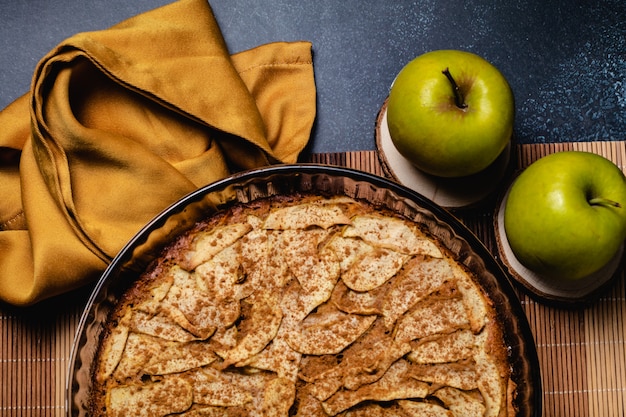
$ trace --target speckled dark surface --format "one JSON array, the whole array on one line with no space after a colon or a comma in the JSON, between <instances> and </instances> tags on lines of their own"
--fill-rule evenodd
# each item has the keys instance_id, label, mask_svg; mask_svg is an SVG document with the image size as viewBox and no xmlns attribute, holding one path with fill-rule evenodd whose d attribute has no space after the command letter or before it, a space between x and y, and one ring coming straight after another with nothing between
<instances>
[{"instance_id":1,"label":"speckled dark surface","mask_svg":"<svg viewBox=\"0 0 626 417\"><path fill-rule=\"evenodd\" d=\"M567 0L489 1L471 0L423 1L339 0L211 0L211 5L232 53L271 41L310 40L313 44L318 100L317 121L309 152L337 152L375 149L374 126L377 113L397 72L412 58L428 50L448 48L468 50L483 56L497 66L510 82L516 97L516 140L523 143L600 140L626 140L626 2L622 0L589 1ZM38 60L59 42L77 32L103 29L133 15L169 2L161 0L111 0L103 1L65 0L0 0L0 108L5 106L28 90L32 73Z\"/></svg>"}]
</instances>

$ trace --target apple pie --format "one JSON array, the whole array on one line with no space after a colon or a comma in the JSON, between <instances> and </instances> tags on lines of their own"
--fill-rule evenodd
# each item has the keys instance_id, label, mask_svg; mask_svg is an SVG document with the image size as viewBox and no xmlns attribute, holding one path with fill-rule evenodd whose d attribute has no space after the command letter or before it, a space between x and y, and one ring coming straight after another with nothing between
<instances>
[{"instance_id":1,"label":"apple pie","mask_svg":"<svg viewBox=\"0 0 626 417\"><path fill-rule=\"evenodd\" d=\"M123 296L107 320L92 373L91 416L344 416L427 416L498 417L515 415L512 402L515 390L502 331L489 296L450 252L416 223L352 198L298 195L267 198L233 206L196 224L193 228L170 244Z\"/></svg>"}]
</instances>

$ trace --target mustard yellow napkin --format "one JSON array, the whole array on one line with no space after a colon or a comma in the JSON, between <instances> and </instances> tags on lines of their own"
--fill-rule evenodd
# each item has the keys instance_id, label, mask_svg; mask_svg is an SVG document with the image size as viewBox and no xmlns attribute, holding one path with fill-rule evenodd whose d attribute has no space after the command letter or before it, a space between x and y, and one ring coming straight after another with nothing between
<instances>
[{"instance_id":1,"label":"mustard yellow napkin","mask_svg":"<svg viewBox=\"0 0 626 417\"><path fill-rule=\"evenodd\" d=\"M130 19L104 31L78 34L68 39L44 57L36 68L30 92L0 112L0 300L17 305L28 305L82 285L98 277L122 246L152 217L185 194L236 171L281 162L294 162L308 141L315 116L315 91L310 42L270 43L230 56L207 0L182 0Z\"/></svg>"}]
</instances>

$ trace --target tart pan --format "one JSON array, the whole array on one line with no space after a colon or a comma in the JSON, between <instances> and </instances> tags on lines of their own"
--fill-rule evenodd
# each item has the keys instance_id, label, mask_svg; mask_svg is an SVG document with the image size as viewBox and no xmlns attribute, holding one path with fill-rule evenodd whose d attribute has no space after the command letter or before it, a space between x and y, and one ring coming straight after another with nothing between
<instances>
[{"instance_id":1,"label":"tart pan","mask_svg":"<svg viewBox=\"0 0 626 417\"><path fill-rule=\"evenodd\" d=\"M113 260L96 284L80 320L71 353L66 390L66 405L68 416L87 416L88 412L92 368L100 337L109 314L125 290L160 253L165 246L193 226L195 222L235 203L245 203L272 195L315 194L327 196L340 195L363 200L382 208L393 211L424 226L430 234L450 250L454 257L473 272L478 282L490 296L502 325L512 368L512 378L517 387L514 403L520 417L538 417L542 415L542 399L540 371L537 353L532 334L524 312L507 275L479 239L449 212L420 194L404 186L378 176L351 169L313 164L297 164L272 166L237 174L194 191L166 209L147 224L131 239Z\"/></svg>"}]
</instances>

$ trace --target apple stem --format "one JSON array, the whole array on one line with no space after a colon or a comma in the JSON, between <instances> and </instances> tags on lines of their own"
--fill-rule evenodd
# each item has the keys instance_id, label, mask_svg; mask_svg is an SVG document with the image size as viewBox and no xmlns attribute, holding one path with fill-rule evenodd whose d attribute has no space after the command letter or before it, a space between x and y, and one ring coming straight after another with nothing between
<instances>
[{"instance_id":1,"label":"apple stem","mask_svg":"<svg viewBox=\"0 0 626 417\"><path fill-rule=\"evenodd\" d=\"M449 68L445 68L442 72L444 74L451 84L453 89L455 101L456 106L460 108L460 109L464 109L468 107L466 103L464 102L464 98L460 88L450 73Z\"/></svg>"},{"instance_id":2,"label":"apple stem","mask_svg":"<svg viewBox=\"0 0 626 417\"><path fill-rule=\"evenodd\" d=\"M618 208L622 207L620 203L615 201L604 198L599 197L597 198L593 198L589 200L589 204L592 205L606 205Z\"/></svg>"}]
</instances>

